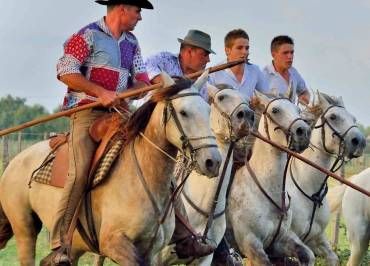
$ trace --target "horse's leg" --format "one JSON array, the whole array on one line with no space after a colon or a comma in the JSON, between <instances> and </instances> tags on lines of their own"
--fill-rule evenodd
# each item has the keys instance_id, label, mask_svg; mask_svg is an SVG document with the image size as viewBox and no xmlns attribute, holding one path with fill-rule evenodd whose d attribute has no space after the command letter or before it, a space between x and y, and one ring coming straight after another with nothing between
<instances>
[{"instance_id":1,"label":"horse's leg","mask_svg":"<svg viewBox=\"0 0 370 266\"><path fill-rule=\"evenodd\" d=\"M238 244L238 245L243 253L247 256L248 260L251 264L251 265L268 266L272 266L272 264L269 259L267 254L266 254L261 241L254 234L250 233L249 232L247 236L235 237L240 239L237 240Z\"/></svg>"},{"instance_id":2,"label":"horse's leg","mask_svg":"<svg viewBox=\"0 0 370 266\"><path fill-rule=\"evenodd\" d=\"M100 248L103 255L109 258L114 261L118 264L124 266L140 266L145 265L140 258L138 254L139 254L136 248L132 242L127 238L123 232L111 232L101 238L100 244Z\"/></svg>"},{"instance_id":3,"label":"horse's leg","mask_svg":"<svg viewBox=\"0 0 370 266\"><path fill-rule=\"evenodd\" d=\"M293 257L298 258L300 265L314 266L315 258L314 254L293 232L287 232L287 235L283 237L278 241L274 245L273 250L274 254L285 257Z\"/></svg>"},{"instance_id":4,"label":"horse's leg","mask_svg":"<svg viewBox=\"0 0 370 266\"><path fill-rule=\"evenodd\" d=\"M339 265L339 260L337 256L334 251L333 251L329 242L324 232L321 235L314 239L308 242L307 244L311 249L314 253L317 256L325 258L327 266L335 266Z\"/></svg>"},{"instance_id":5,"label":"horse's leg","mask_svg":"<svg viewBox=\"0 0 370 266\"><path fill-rule=\"evenodd\" d=\"M71 254L71 258L72 266L78 266L78 264L80 257L86 252L82 251L76 251L72 249Z\"/></svg>"},{"instance_id":6,"label":"horse's leg","mask_svg":"<svg viewBox=\"0 0 370 266\"><path fill-rule=\"evenodd\" d=\"M360 265L363 258L368 248L370 239L370 233L368 228L366 224L356 224L354 225L347 223L347 233L350 244L351 253L347 266L356 266Z\"/></svg>"},{"instance_id":7,"label":"horse's leg","mask_svg":"<svg viewBox=\"0 0 370 266\"><path fill-rule=\"evenodd\" d=\"M35 266L35 253L37 237L41 227L41 223L36 225L33 217L28 213L23 213L17 212L17 215L8 215L11 222L16 241L17 250L20 266Z\"/></svg>"},{"instance_id":8,"label":"horse's leg","mask_svg":"<svg viewBox=\"0 0 370 266\"><path fill-rule=\"evenodd\" d=\"M104 264L105 257L104 256L96 255L94 257L94 264L92 265L97 266L103 266Z\"/></svg>"}]
</instances>

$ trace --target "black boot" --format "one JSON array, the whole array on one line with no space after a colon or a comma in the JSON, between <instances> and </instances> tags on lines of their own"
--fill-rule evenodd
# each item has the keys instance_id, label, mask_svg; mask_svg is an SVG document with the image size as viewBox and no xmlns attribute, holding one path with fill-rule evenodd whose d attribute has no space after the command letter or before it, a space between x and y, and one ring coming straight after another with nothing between
<instances>
[{"instance_id":1,"label":"black boot","mask_svg":"<svg viewBox=\"0 0 370 266\"><path fill-rule=\"evenodd\" d=\"M215 250L216 246L209 243L205 243L200 236L196 235L195 233L190 231L190 226L186 219L182 216L177 213L175 217L175 230L170 243L176 243L175 250L177 255L180 259L191 258L195 259L201 257L206 256L210 254Z\"/></svg>"},{"instance_id":2,"label":"black boot","mask_svg":"<svg viewBox=\"0 0 370 266\"><path fill-rule=\"evenodd\" d=\"M211 265L214 266L243 266L243 260L239 253L234 250L234 249L230 247L225 238L223 238L214 253L213 260Z\"/></svg>"},{"instance_id":3,"label":"black boot","mask_svg":"<svg viewBox=\"0 0 370 266\"><path fill-rule=\"evenodd\" d=\"M50 253L44 258L40 261L40 266L70 266L72 265L66 250L65 248L59 247L60 248L53 249L51 253Z\"/></svg>"}]
</instances>

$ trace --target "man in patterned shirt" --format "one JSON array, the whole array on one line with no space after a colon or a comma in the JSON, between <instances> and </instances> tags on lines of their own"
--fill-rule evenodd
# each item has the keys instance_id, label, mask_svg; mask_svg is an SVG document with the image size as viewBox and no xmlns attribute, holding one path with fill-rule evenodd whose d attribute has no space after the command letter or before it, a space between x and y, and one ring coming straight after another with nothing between
<instances>
[{"instance_id":1,"label":"man in patterned shirt","mask_svg":"<svg viewBox=\"0 0 370 266\"><path fill-rule=\"evenodd\" d=\"M41 261L41 265L70 265L69 251L71 243L67 237L67 233L71 226L73 216L78 209L78 205L85 190L91 160L97 145L90 137L88 130L91 124L97 119L109 111L109 107L113 107L119 104L116 94L130 87L141 87L150 83L145 68L137 39L131 32L141 19L141 8L153 9L152 4L146 0L96 0L95 2L107 6L107 15L100 20L88 25L68 39L64 45L64 53L57 63L57 78L68 86L68 90L64 99L63 108L67 109L86 104L98 100L104 106L96 108L80 111L71 115L70 124L70 133L68 142L70 159L68 177L59 202L51 234L51 244L53 251Z\"/></svg>"},{"instance_id":2,"label":"man in patterned shirt","mask_svg":"<svg viewBox=\"0 0 370 266\"><path fill-rule=\"evenodd\" d=\"M210 62L209 53L215 54L211 47L211 39L209 35L199 30L195 30L193 29L188 32L184 39L177 38L181 45L179 54L173 54L169 52L161 52L148 58L145 63L149 77L152 83L159 83L161 78L159 74L163 71L167 72L170 76L177 77L182 77L200 70L204 70L208 62ZM205 88L200 92L204 100L208 98L206 89Z\"/></svg>"}]
</instances>

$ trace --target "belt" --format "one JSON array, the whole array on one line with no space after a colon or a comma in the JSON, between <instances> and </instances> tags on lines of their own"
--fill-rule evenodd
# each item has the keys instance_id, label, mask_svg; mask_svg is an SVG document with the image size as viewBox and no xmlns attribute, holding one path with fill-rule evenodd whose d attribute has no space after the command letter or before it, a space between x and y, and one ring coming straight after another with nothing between
<instances>
[{"instance_id":1,"label":"belt","mask_svg":"<svg viewBox=\"0 0 370 266\"><path fill-rule=\"evenodd\" d=\"M92 109L96 111L108 112L109 113L115 112L116 111L112 108L109 108L101 106L97 106L99 107L93 107Z\"/></svg>"}]
</instances>

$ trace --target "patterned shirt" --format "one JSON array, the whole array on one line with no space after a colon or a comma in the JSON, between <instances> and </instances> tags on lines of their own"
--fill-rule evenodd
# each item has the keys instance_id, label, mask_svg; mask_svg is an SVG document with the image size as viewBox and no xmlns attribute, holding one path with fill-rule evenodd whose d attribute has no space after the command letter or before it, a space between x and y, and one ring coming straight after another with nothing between
<instances>
[{"instance_id":1,"label":"patterned shirt","mask_svg":"<svg viewBox=\"0 0 370 266\"><path fill-rule=\"evenodd\" d=\"M89 80L111 91L120 92L127 89L133 82L140 81L149 84L149 78L148 78L138 42L135 36L129 32L124 32L118 40L115 39L106 25L103 17L101 20L90 24L85 27L68 39L64 45L64 55L58 60L57 67L57 72L58 80L62 75L77 73L84 75ZM92 97L82 92L68 88L67 92L64 99L63 109L67 109L93 102Z\"/></svg>"},{"instance_id":2,"label":"patterned shirt","mask_svg":"<svg viewBox=\"0 0 370 266\"><path fill-rule=\"evenodd\" d=\"M150 81L157 76L162 72L166 72L168 74L172 77L183 77L184 75L180 65L179 56L168 52L161 52L147 58L145 64ZM200 91L201 96L208 102L208 95L206 85Z\"/></svg>"},{"instance_id":3,"label":"patterned shirt","mask_svg":"<svg viewBox=\"0 0 370 266\"><path fill-rule=\"evenodd\" d=\"M222 83L227 84L240 91L244 95L250 98L252 97L255 90L265 93L268 91L268 85L261 71L257 65L249 64L245 64L243 76L241 82L237 79L231 69L227 69L215 72L210 74L209 83L212 85L220 84ZM227 63L225 61L221 63Z\"/></svg>"}]
</instances>

